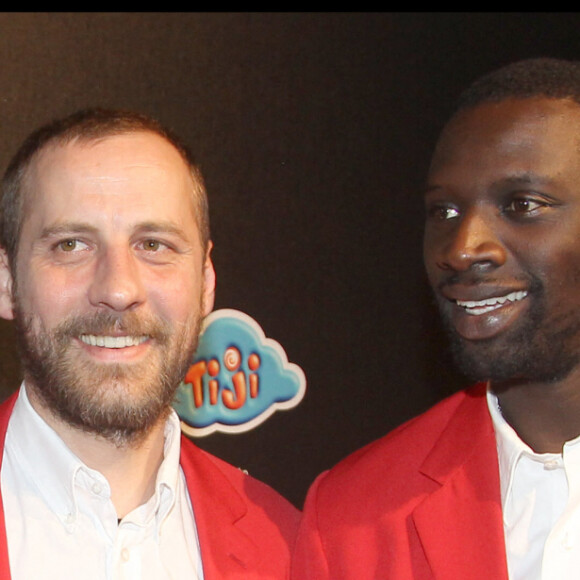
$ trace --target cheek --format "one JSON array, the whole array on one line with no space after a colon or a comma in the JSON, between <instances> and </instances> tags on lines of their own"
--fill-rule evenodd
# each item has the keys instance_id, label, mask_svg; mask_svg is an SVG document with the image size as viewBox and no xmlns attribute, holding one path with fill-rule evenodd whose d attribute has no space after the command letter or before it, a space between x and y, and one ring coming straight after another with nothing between
<instances>
[{"instance_id":1,"label":"cheek","mask_svg":"<svg viewBox=\"0 0 580 580\"><path fill-rule=\"evenodd\" d=\"M60 322L72 314L81 310L83 293L87 293L82 282L74 278L56 275L41 268L34 269L32 266L27 274L19 276L17 288L18 299L21 309L27 314L40 319L46 327L50 327Z\"/></svg>"},{"instance_id":2,"label":"cheek","mask_svg":"<svg viewBox=\"0 0 580 580\"><path fill-rule=\"evenodd\" d=\"M550 273L545 277L548 279L553 279L553 285L563 287L570 291L574 298L580 303L580 254L576 254L571 256L567 256L565 260L553 262L546 265L546 270Z\"/></svg>"},{"instance_id":3,"label":"cheek","mask_svg":"<svg viewBox=\"0 0 580 580\"><path fill-rule=\"evenodd\" d=\"M201 282L198 276L184 275L168 275L156 277L147 283L148 300L152 309L164 319L178 323L188 323L199 315L201 302Z\"/></svg>"},{"instance_id":4,"label":"cheek","mask_svg":"<svg viewBox=\"0 0 580 580\"><path fill-rule=\"evenodd\" d=\"M580 308L580 251L569 251L572 244L565 247L550 245L541 241L531 246L527 255L527 261L526 268L532 277L539 281L544 289L545 297L550 303L550 308L567 311L571 309Z\"/></svg>"}]
</instances>

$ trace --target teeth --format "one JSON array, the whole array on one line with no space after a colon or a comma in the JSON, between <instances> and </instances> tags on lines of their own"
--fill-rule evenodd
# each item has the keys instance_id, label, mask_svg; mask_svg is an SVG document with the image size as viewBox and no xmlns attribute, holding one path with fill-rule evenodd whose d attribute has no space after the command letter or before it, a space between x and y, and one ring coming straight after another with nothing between
<instances>
[{"instance_id":1,"label":"teeth","mask_svg":"<svg viewBox=\"0 0 580 580\"><path fill-rule=\"evenodd\" d=\"M457 305L465 308L468 313L475 314L483 314L500 307L507 302L515 302L521 300L527 296L527 291L516 291L504 296L493 297L479 301L464 301L458 300L456 301Z\"/></svg>"},{"instance_id":2,"label":"teeth","mask_svg":"<svg viewBox=\"0 0 580 580\"><path fill-rule=\"evenodd\" d=\"M148 338L145 336L113 336L91 335L81 335L80 340L86 344L93 346L118 349L138 345L144 342Z\"/></svg>"}]
</instances>

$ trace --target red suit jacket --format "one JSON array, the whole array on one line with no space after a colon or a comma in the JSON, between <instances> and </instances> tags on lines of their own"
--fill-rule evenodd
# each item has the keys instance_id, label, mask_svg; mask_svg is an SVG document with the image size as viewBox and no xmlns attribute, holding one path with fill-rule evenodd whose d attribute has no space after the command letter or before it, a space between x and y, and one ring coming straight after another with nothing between
<instances>
[{"instance_id":1,"label":"red suit jacket","mask_svg":"<svg viewBox=\"0 0 580 580\"><path fill-rule=\"evenodd\" d=\"M191 441L183 437L180 462L184 471L190 496L194 507L205 580L243 580L287 579L289 574L289 562L299 518L299 511L268 486L246 475L240 470L197 448ZM10 580L10 575L3 506L0 501L0 580ZM3 448L9 419L16 397L14 396L0 406L0 452Z\"/></svg>"},{"instance_id":2,"label":"red suit jacket","mask_svg":"<svg viewBox=\"0 0 580 580\"><path fill-rule=\"evenodd\" d=\"M451 397L377 441L354 453L329 471L320 475L309 491L298 536L292 574L293 580L396 580L448 579L491 580L508 580L502 519L498 464L495 437L485 398L485 385L479 385Z\"/></svg>"}]
</instances>

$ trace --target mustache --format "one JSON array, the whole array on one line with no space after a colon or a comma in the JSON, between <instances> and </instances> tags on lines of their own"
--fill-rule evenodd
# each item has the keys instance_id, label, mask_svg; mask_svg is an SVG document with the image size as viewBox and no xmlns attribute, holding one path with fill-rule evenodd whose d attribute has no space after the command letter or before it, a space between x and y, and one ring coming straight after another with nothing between
<instances>
[{"instance_id":1,"label":"mustache","mask_svg":"<svg viewBox=\"0 0 580 580\"><path fill-rule=\"evenodd\" d=\"M506 284L506 282L517 283L524 283L529 292L541 292L544 286L541 280L537 277L531 274L525 275L519 275L512 278L501 277L494 274L491 275L474 271L467 271L465 272L453 272L437 283L436 288L438 290L458 285L465 286L476 286L484 284L490 286L496 285L501 286Z\"/></svg>"},{"instance_id":2,"label":"mustache","mask_svg":"<svg viewBox=\"0 0 580 580\"><path fill-rule=\"evenodd\" d=\"M57 340L65 338L78 337L82 335L114 335L123 334L133 336L146 336L161 342L167 339L170 334L169 324L159 317L149 316L145 317L132 312L118 314L107 312L100 312L89 315L78 315L70 317L59 324L54 331L54 335Z\"/></svg>"}]
</instances>

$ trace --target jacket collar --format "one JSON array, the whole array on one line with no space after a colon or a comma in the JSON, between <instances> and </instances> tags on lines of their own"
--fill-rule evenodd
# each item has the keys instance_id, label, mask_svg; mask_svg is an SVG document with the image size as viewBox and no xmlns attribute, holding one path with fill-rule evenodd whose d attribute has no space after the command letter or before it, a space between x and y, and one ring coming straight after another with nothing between
<instances>
[{"instance_id":1,"label":"jacket collar","mask_svg":"<svg viewBox=\"0 0 580 580\"><path fill-rule=\"evenodd\" d=\"M494 431L487 406L484 383L467 391L443 432L420 468L422 474L441 486L414 509L413 518L427 558L435 576L439 578L444 570L453 570L453 578L489 579L507 579L507 569L501 507L499 473Z\"/></svg>"},{"instance_id":2,"label":"jacket collar","mask_svg":"<svg viewBox=\"0 0 580 580\"><path fill-rule=\"evenodd\" d=\"M9 561L7 538L4 511L2 502L0 500L0 580L11 580ZM18 391L12 395L0 407L0 470L3 456L3 452L7 429L10 416L18 395Z\"/></svg>"}]
</instances>

